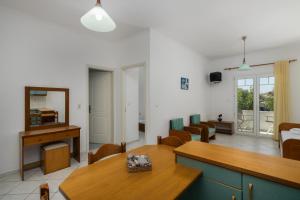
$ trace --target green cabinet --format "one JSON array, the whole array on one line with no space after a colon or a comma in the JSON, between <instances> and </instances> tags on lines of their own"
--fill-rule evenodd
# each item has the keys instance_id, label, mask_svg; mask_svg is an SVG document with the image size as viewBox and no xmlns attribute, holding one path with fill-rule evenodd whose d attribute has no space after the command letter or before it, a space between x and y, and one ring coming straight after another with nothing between
<instances>
[{"instance_id":1,"label":"green cabinet","mask_svg":"<svg viewBox=\"0 0 300 200\"><path fill-rule=\"evenodd\" d=\"M193 183L180 197L179 199L182 200L233 200L242 200L242 191L232 187L225 185L214 180L201 177Z\"/></svg>"},{"instance_id":2,"label":"green cabinet","mask_svg":"<svg viewBox=\"0 0 300 200\"><path fill-rule=\"evenodd\" d=\"M225 185L227 185L238 189L242 189L242 177L241 173L230 170L217 166L209 164L195 160L181 156L177 156L177 162L193 168L199 169L204 172L203 173L203 177L209 179L215 180Z\"/></svg>"},{"instance_id":3,"label":"green cabinet","mask_svg":"<svg viewBox=\"0 0 300 200\"><path fill-rule=\"evenodd\" d=\"M300 200L300 190L295 188L290 187L270 181L243 174L243 200Z\"/></svg>"},{"instance_id":4,"label":"green cabinet","mask_svg":"<svg viewBox=\"0 0 300 200\"><path fill-rule=\"evenodd\" d=\"M277 183L271 181L258 178L227 169L214 165L177 155L177 162L190 167L202 170L203 172L202 176L197 179L179 198L181 200L248 200L300 200L300 189L298 189Z\"/></svg>"},{"instance_id":5,"label":"green cabinet","mask_svg":"<svg viewBox=\"0 0 300 200\"><path fill-rule=\"evenodd\" d=\"M208 200L242 200L242 177L241 173L236 172L222 168L217 166L211 165L181 156L177 156L177 162L193 168L201 169L203 171L203 175L199 178L181 195L180 200L201 200L199 199Z\"/></svg>"}]
</instances>

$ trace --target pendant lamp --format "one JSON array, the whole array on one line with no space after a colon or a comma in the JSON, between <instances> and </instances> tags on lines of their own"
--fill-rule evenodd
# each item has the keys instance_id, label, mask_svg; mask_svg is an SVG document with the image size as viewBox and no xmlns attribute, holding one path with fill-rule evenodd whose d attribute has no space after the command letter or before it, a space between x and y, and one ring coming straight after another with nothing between
<instances>
[{"instance_id":1,"label":"pendant lamp","mask_svg":"<svg viewBox=\"0 0 300 200\"><path fill-rule=\"evenodd\" d=\"M95 6L89 11L84 15L81 18L81 24L86 28L93 31L100 32L109 32L113 31L116 27L116 25L114 21L113 20L101 6L101 4L100 0L97 0L97 2Z\"/></svg>"},{"instance_id":2,"label":"pendant lamp","mask_svg":"<svg viewBox=\"0 0 300 200\"><path fill-rule=\"evenodd\" d=\"M251 70L251 69L250 65L246 64L246 47L245 49L246 44L245 43L247 38L248 37L244 36L242 38L244 46L244 54L243 63L240 65L238 70L242 71L246 71Z\"/></svg>"}]
</instances>

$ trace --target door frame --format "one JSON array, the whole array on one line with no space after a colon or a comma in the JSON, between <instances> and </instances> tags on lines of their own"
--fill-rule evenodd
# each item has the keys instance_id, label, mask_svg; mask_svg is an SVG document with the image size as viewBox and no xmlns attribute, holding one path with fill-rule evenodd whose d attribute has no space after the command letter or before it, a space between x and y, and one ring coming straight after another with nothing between
<instances>
[{"instance_id":1,"label":"door frame","mask_svg":"<svg viewBox=\"0 0 300 200\"><path fill-rule=\"evenodd\" d=\"M259 78L267 76L274 76L274 73L270 73L272 72L268 73L255 74L247 75L236 75L234 78L234 90L235 88L234 95L234 114L235 132L240 135L244 135L258 137L264 137L269 138L273 136L271 135L266 135L260 134L259 129L260 116L259 111L259 88L260 90ZM247 132L239 132L238 129L237 112L238 114L237 105L237 87L238 89L237 80L240 79L248 79L246 78L253 79L253 83L254 99L253 103L254 103L253 107L254 115L254 122L253 127L254 125L254 131L253 133Z\"/></svg>"},{"instance_id":2,"label":"door frame","mask_svg":"<svg viewBox=\"0 0 300 200\"><path fill-rule=\"evenodd\" d=\"M147 126L146 124L147 114L146 102L147 104L147 91L146 93L147 87L147 67L146 62L141 62L143 63L139 63L130 65L122 66L121 69L121 75L120 73L121 79L121 121L121 141L124 142L125 142L126 138L126 115L125 111L126 107L126 95L125 91L126 81L124 77L125 75L125 71L128 69L142 67L144 67L145 71L145 87L144 89L145 99L144 103L145 107L145 130ZM139 141L139 139L137 140L129 142L132 143L137 141ZM146 132L145 133L146 135Z\"/></svg>"},{"instance_id":3,"label":"door frame","mask_svg":"<svg viewBox=\"0 0 300 200\"><path fill-rule=\"evenodd\" d=\"M106 67L94 65L89 65L91 64L87 65L86 66L86 78L87 76L86 86L87 90L86 94L87 100L86 98L86 103L85 107L87 108L86 117L87 130L86 139L86 152L89 152L89 142L90 144L89 137L90 132L89 119L89 70L91 69L95 70L111 72L112 76L112 101L113 99L112 108L112 127L111 142L115 144L116 136L115 132L116 128L116 102L115 95L116 97L115 91L116 93L115 74L116 70L112 67Z\"/></svg>"}]
</instances>

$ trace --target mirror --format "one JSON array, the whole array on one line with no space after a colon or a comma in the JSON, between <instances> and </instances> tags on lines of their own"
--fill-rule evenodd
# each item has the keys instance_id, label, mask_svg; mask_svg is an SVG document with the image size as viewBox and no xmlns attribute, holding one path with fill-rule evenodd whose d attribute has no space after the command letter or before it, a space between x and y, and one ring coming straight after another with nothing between
<instances>
[{"instance_id":1,"label":"mirror","mask_svg":"<svg viewBox=\"0 0 300 200\"><path fill-rule=\"evenodd\" d=\"M51 88L29 87L25 87L25 113L26 117L25 122L25 130L36 130L50 128L54 127L69 126L69 90L62 88Z\"/></svg>"}]
</instances>

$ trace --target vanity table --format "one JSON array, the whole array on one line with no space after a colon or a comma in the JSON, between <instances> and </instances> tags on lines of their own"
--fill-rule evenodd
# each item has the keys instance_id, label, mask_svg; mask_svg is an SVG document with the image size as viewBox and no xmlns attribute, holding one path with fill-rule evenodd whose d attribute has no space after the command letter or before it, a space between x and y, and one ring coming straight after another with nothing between
<instances>
[{"instance_id":1,"label":"vanity table","mask_svg":"<svg viewBox=\"0 0 300 200\"><path fill-rule=\"evenodd\" d=\"M72 125L69 125L69 89L65 88L55 88L33 87L25 87L25 131L19 132L20 156L20 174L23 181L24 179L24 171L37 167L41 165L41 160L31 163L25 164L24 160L26 148L33 146L37 146L60 141L71 139L73 143L72 156L80 163L80 127ZM32 110L40 110L44 111L46 107L48 111L49 110L55 110L57 118L56 120L48 120L47 123L36 123L36 121L32 120ZM38 151L35 153L40 154L40 152ZM41 93L44 95L36 95ZM61 116L60 118L57 116Z\"/></svg>"},{"instance_id":2,"label":"vanity table","mask_svg":"<svg viewBox=\"0 0 300 200\"><path fill-rule=\"evenodd\" d=\"M72 139L73 143L73 151L72 155L79 163L80 161L80 127L74 126L65 126L67 127L62 127L46 129L42 130L26 131L20 132L19 136L20 144L20 174L22 178L23 181L24 179L24 171L27 170L40 166L40 162L31 163L31 164L24 165L24 150L28 147L35 145L44 144L52 142L61 141L67 139Z\"/></svg>"}]
</instances>

